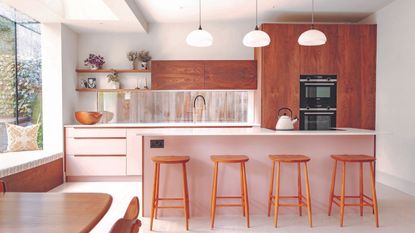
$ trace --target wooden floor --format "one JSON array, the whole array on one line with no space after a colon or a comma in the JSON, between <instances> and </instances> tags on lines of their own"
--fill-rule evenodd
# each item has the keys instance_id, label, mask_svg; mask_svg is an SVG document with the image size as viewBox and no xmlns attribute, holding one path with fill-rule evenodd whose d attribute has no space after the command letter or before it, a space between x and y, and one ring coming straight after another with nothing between
<instances>
[{"instance_id":1,"label":"wooden floor","mask_svg":"<svg viewBox=\"0 0 415 233\"><path fill-rule=\"evenodd\" d=\"M374 227L374 219L369 209L366 209L364 218L359 216L359 208L347 208L346 210L343 230L339 228L339 212L338 207L334 209L332 218L322 214L313 215L313 228L308 228L307 216L298 217L295 210L279 215L279 226L277 230L273 228L273 219L263 215L251 215L251 229L246 228L245 219L241 216L225 216L217 215L215 223L215 230L210 230L210 218L190 218L190 232L207 233L215 232L226 233L237 233L251 232L266 233L270 232L293 233L305 233L309 232L330 233L334 232L353 233L359 232L364 233L412 233L415 228L415 197L403 193L386 186L378 184L379 215L380 225L378 229ZM140 182L69 182L53 190L55 192L107 192L113 196L113 203L108 213L92 232L95 233L108 232L113 222L121 216L122 216L132 196L141 194L141 186ZM173 232L175 233L184 232L184 222L183 217L164 217L162 216L154 221L154 232ZM149 218L145 218L139 217L143 224L141 232L149 232Z\"/></svg>"}]
</instances>

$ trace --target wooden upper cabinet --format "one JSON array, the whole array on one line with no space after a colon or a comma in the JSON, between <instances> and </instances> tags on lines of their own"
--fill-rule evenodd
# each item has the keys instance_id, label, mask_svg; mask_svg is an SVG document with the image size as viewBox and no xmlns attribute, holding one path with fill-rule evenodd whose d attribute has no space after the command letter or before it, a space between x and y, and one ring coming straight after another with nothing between
<instances>
[{"instance_id":1,"label":"wooden upper cabinet","mask_svg":"<svg viewBox=\"0 0 415 233\"><path fill-rule=\"evenodd\" d=\"M152 89L159 90L183 90L200 89L204 89L204 66L203 62L197 61L152 61L152 72L151 76L152 84Z\"/></svg>"},{"instance_id":2,"label":"wooden upper cabinet","mask_svg":"<svg viewBox=\"0 0 415 233\"><path fill-rule=\"evenodd\" d=\"M337 74L337 64L336 59L338 50L337 48L338 26L334 24L330 25L322 24L316 24L315 27L316 29L321 31L327 36L327 43L321 46L300 46L300 60L301 58L300 70L301 74ZM303 28L304 31L308 30L311 27L308 25L299 25L295 27ZM293 38L294 40L297 38Z\"/></svg>"},{"instance_id":3,"label":"wooden upper cabinet","mask_svg":"<svg viewBox=\"0 0 415 233\"><path fill-rule=\"evenodd\" d=\"M225 61L205 61L205 89L257 89L257 72L256 61L250 60L227 60Z\"/></svg>"},{"instance_id":4,"label":"wooden upper cabinet","mask_svg":"<svg viewBox=\"0 0 415 233\"><path fill-rule=\"evenodd\" d=\"M250 60L210 60L206 61L202 60L186 61L174 60L176 61L152 61L152 89L157 90L181 90L204 89L257 89L257 74L256 61Z\"/></svg>"}]
</instances>

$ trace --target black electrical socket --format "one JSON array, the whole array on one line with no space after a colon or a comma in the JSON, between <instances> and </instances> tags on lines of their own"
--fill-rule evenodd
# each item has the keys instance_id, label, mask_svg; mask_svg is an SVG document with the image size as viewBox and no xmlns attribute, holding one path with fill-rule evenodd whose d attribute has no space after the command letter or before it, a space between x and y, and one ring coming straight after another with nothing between
<instances>
[{"instance_id":1,"label":"black electrical socket","mask_svg":"<svg viewBox=\"0 0 415 233\"><path fill-rule=\"evenodd\" d=\"M164 148L164 140L150 140L150 148Z\"/></svg>"}]
</instances>

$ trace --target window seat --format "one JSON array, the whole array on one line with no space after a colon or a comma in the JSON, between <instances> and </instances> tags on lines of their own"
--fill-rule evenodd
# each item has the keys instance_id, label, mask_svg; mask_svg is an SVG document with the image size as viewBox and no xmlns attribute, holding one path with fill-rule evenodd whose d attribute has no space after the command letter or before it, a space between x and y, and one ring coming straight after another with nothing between
<instances>
[{"instance_id":1,"label":"window seat","mask_svg":"<svg viewBox=\"0 0 415 233\"><path fill-rule=\"evenodd\" d=\"M63 153L50 152L43 150L39 150L37 151L30 151L12 152L0 153L0 179L6 182L8 191L21 192L45 192L63 183Z\"/></svg>"}]
</instances>

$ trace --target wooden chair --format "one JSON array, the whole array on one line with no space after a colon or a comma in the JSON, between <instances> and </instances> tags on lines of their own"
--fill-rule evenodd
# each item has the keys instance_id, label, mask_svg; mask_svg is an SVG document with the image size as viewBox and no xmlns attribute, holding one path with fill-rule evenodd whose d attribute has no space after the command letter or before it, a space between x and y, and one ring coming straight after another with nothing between
<instances>
[{"instance_id":1,"label":"wooden chair","mask_svg":"<svg viewBox=\"0 0 415 233\"><path fill-rule=\"evenodd\" d=\"M277 227L278 219L279 206L297 207L298 205L299 211L299 215L302 216L302 206L306 206L308 211L308 219L310 227L312 227L312 216L311 201L309 180L308 173L308 168L307 164L310 160L310 158L306 156L302 155L269 155L269 157L272 161L272 170L270 182L270 186L268 198L268 216L270 216L271 210L271 204L274 199L274 226ZM279 195L280 191L280 177L281 163L286 163L297 164L298 172L298 195L294 196L283 196ZM302 196L301 185L301 166L302 162L304 165L304 169L306 193L306 197ZM298 200L298 204L281 204L280 201L281 198L293 198ZM275 194L273 196L273 188L275 168L276 163L278 163L277 173L276 180Z\"/></svg>"},{"instance_id":2,"label":"wooden chair","mask_svg":"<svg viewBox=\"0 0 415 233\"><path fill-rule=\"evenodd\" d=\"M330 155L334 162L331 185L329 197L329 204L328 215L331 216L332 206L333 203L340 207L340 226L343 227L344 211L345 206L360 206L360 215L363 216L363 207L366 206L372 207L375 217L375 221L376 227L379 227L378 212L378 207L375 186L374 164L375 160L374 156L364 155ZM360 194L357 196L346 196L345 192L346 163L359 163L360 167ZM372 197L365 195L363 191L363 164L368 162L370 165L371 185L372 190ZM342 177L341 192L340 196L334 194L336 176L337 166L337 162L342 162ZM346 204L345 202L346 198L351 199L359 199L359 204Z\"/></svg>"},{"instance_id":3,"label":"wooden chair","mask_svg":"<svg viewBox=\"0 0 415 233\"><path fill-rule=\"evenodd\" d=\"M189 197L188 188L186 167L186 163L190 160L190 156L155 156L151 158L154 163L154 177L153 184L152 201L150 217L150 232L153 228L153 222L154 218L157 218L157 210L160 208L183 208L185 217L185 229L188 230L189 226ZM182 169L183 189L183 198L172 198L166 197L160 198L159 190L160 182L160 164L170 165L175 164L181 165ZM183 206L159 206L159 200L166 201L183 201Z\"/></svg>"},{"instance_id":4,"label":"wooden chair","mask_svg":"<svg viewBox=\"0 0 415 233\"><path fill-rule=\"evenodd\" d=\"M132 220L137 219L139 214L139 200L136 196L132 198L126 211L123 218L125 219Z\"/></svg>"},{"instance_id":5,"label":"wooden chair","mask_svg":"<svg viewBox=\"0 0 415 233\"><path fill-rule=\"evenodd\" d=\"M141 226L141 221L137 219L131 219L119 218L113 226L110 231L110 233L138 233Z\"/></svg>"},{"instance_id":6,"label":"wooden chair","mask_svg":"<svg viewBox=\"0 0 415 233\"><path fill-rule=\"evenodd\" d=\"M6 193L4 192L8 191L6 189L6 183L4 181L0 180L0 192Z\"/></svg>"},{"instance_id":7,"label":"wooden chair","mask_svg":"<svg viewBox=\"0 0 415 233\"><path fill-rule=\"evenodd\" d=\"M213 155L209 158L214 162L214 172L212 190L211 215L211 227L213 230L215 219L216 207L242 207L242 213L246 218L246 223L248 228L250 227L249 210L249 205L247 185L245 164L249 159L249 157L244 155ZM233 163L240 164L240 172L241 192L241 196L217 196L218 167L219 163ZM233 199L234 198L241 198L241 204L216 204L216 199L229 199L229 198Z\"/></svg>"}]
</instances>

